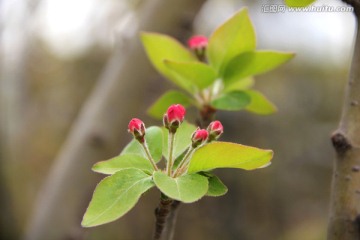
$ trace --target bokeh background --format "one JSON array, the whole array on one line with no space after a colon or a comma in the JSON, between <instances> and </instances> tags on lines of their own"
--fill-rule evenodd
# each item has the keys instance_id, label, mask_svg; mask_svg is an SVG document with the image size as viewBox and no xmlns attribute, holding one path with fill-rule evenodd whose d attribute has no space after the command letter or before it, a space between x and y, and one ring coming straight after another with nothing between
<instances>
[{"instance_id":1,"label":"bokeh background","mask_svg":"<svg viewBox=\"0 0 360 240\"><path fill-rule=\"evenodd\" d=\"M329 139L330 134L336 127L340 116L344 89L350 63L355 24L352 12L299 12L267 13L263 11L264 5L284 3L276 0L150 0L1 0L0 5L0 51L1 57L0 94L0 239L55 239L89 240L102 239L139 240L151 238L154 222L153 212L158 202L159 194L155 189L148 192L131 212L116 222L89 229L81 229L80 222L96 184L103 176L90 171L92 163L116 155L131 138L126 131L127 122L133 117L141 117L148 125L161 123L147 116L145 111L158 96L174 86L157 74L151 66L139 41L139 31L154 31L170 34L184 43L193 33L208 35L221 23L242 7L247 6L257 33L258 49L273 49L296 52L296 56L292 61L278 69L257 77L255 88L261 91L278 106L278 112L269 116L260 116L245 112L218 112L217 117L224 123L225 133L221 139L264 148L271 148L276 152L271 167L249 172L238 170L217 170L218 174L229 188L228 194L219 198L205 198L194 204L181 206L174 239L241 240L267 239L292 240L325 240L332 169L334 155ZM346 6L339 0L318 0L315 5ZM189 120L195 120L194 110L190 110Z\"/></svg>"}]
</instances>

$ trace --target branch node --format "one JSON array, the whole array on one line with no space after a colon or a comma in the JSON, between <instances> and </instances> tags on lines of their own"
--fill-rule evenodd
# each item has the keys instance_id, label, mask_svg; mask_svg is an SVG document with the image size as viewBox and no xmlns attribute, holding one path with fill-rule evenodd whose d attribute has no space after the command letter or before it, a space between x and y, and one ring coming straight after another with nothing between
<instances>
[{"instance_id":1,"label":"branch node","mask_svg":"<svg viewBox=\"0 0 360 240\"><path fill-rule=\"evenodd\" d=\"M351 101L350 105L351 103L351 106L358 106L359 104L359 102L355 100Z\"/></svg>"},{"instance_id":2,"label":"branch node","mask_svg":"<svg viewBox=\"0 0 360 240\"><path fill-rule=\"evenodd\" d=\"M349 150L353 147L352 146L349 142L345 135L341 132L337 131L336 133L335 131L331 137L331 140L334 147L336 151L339 155L343 155L344 154Z\"/></svg>"},{"instance_id":3,"label":"branch node","mask_svg":"<svg viewBox=\"0 0 360 240\"><path fill-rule=\"evenodd\" d=\"M352 171L355 172L359 172L360 170L360 166L358 165L356 165L352 167Z\"/></svg>"}]
</instances>

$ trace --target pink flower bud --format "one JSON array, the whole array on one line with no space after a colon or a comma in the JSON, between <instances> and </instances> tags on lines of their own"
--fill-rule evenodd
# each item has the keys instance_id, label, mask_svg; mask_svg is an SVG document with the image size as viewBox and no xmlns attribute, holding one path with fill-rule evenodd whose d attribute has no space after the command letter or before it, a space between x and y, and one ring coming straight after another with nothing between
<instances>
[{"instance_id":1,"label":"pink flower bud","mask_svg":"<svg viewBox=\"0 0 360 240\"><path fill-rule=\"evenodd\" d=\"M188 40L188 44L189 48L193 50L197 50L206 48L207 44L208 44L208 40L205 36L197 35L192 37Z\"/></svg>"},{"instance_id":2,"label":"pink flower bud","mask_svg":"<svg viewBox=\"0 0 360 240\"><path fill-rule=\"evenodd\" d=\"M145 130L145 125L141 120L137 118L133 118L129 123L128 127L128 131L132 134L133 134L136 139L141 142L144 142Z\"/></svg>"},{"instance_id":3,"label":"pink flower bud","mask_svg":"<svg viewBox=\"0 0 360 240\"><path fill-rule=\"evenodd\" d=\"M221 123L221 122L216 120L210 123L207 129L209 133L209 141L211 141L215 140L219 138L223 132L223 127Z\"/></svg>"},{"instance_id":4,"label":"pink flower bud","mask_svg":"<svg viewBox=\"0 0 360 240\"><path fill-rule=\"evenodd\" d=\"M176 130L183 121L185 116L186 111L184 107L183 106L179 104L174 104L176 105L171 105L168 109L165 115L164 114L163 122L165 126L165 127L174 132L176 131Z\"/></svg>"},{"instance_id":5,"label":"pink flower bud","mask_svg":"<svg viewBox=\"0 0 360 240\"><path fill-rule=\"evenodd\" d=\"M205 142L208 138L209 134L207 130L203 129L198 129L193 133L192 138L192 147L195 148Z\"/></svg>"}]
</instances>

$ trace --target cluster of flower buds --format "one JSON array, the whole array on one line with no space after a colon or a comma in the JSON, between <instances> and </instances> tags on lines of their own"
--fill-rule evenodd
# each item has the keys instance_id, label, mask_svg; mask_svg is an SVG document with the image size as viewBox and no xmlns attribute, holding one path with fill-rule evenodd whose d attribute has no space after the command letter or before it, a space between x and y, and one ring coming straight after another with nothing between
<instances>
[{"instance_id":1,"label":"cluster of flower buds","mask_svg":"<svg viewBox=\"0 0 360 240\"><path fill-rule=\"evenodd\" d=\"M175 133L177 129L183 121L185 116L186 112L185 108L181 105L179 104L174 104L176 105L171 105L168 109L163 118L163 123L166 128L172 133Z\"/></svg>"},{"instance_id":2,"label":"cluster of flower buds","mask_svg":"<svg viewBox=\"0 0 360 240\"><path fill-rule=\"evenodd\" d=\"M211 122L206 130L198 128L193 134L192 137L192 147L195 148L202 144L206 142L211 142L218 139L222 134L223 132L223 127L220 121L215 121Z\"/></svg>"},{"instance_id":3,"label":"cluster of flower buds","mask_svg":"<svg viewBox=\"0 0 360 240\"><path fill-rule=\"evenodd\" d=\"M206 142L211 142L218 139L222 135L223 131L223 127L220 121L214 121L209 124L206 130L198 128L192 135L191 140L192 138L192 147L195 148ZM185 115L186 111L184 107L180 104L176 104L170 106L164 116L163 119L164 126L172 133L175 133L177 129L184 120ZM137 118L133 118L129 123L128 130L140 143L144 143L145 129L145 124L141 120Z\"/></svg>"},{"instance_id":4,"label":"cluster of flower buds","mask_svg":"<svg viewBox=\"0 0 360 240\"><path fill-rule=\"evenodd\" d=\"M188 40L188 47L192 50L193 50L196 55L199 59L200 60L204 60L205 55L205 51L208 44L208 40L205 36L197 35L198 36L194 36Z\"/></svg>"},{"instance_id":5,"label":"cluster of flower buds","mask_svg":"<svg viewBox=\"0 0 360 240\"><path fill-rule=\"evenodd\" d=\"M144 142L145 130L145 125L141 120L137 118L133 118L129 123L128 127L128 131L140 142L142 143Z\"/></svg>"}]
</instances>

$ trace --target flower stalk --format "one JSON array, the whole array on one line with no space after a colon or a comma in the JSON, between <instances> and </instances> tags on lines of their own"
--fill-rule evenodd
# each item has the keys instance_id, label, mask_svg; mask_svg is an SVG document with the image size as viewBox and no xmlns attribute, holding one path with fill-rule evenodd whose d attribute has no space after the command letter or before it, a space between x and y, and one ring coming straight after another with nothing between
<instances>
[{"instance_id":1,"label":"flower stalk","mask_svg":"<svg viewBox=\"0 0 360 240\"><path fill-rule=\"evenodd\" d=\"M128 128L129 133L131 133L134 137L142 146L148 159L152 165L155 171L158 171L158 168L153 158L152 157L145 139L146 130L145 125L142 120L141 120L137 118L133 118L129 123Z\"/></svg>"},{"instance_id":2,"label":"flower stalk","mask_svg":"<svg viewBox=\"0 0 360 240\"><path fill-rule=\"evenodd\" d=\"M141 144L145 152L147 157L152 165L155 171L158 171L159 170L153 158L154 157L152 157L147 144L145 138L143 143L141 143Z\"/></svg>"},{"instance_id":3,"label":"flower stalk","mask_svg":"<svg viewBox=\"0 0 360 240\"><path fill-rule=\"evenodd\" d=\"M173 164L173 152L174 148L175 134L170 131L169 132L168 138L169 144L168 143L169 149L169 153L167 165L166 171L167 171L168 176L171 176Z\"/></svg>"},{"instance_id":4,"label":"flower stalk","mask_svg":"<svg viewBox=\"0 0 360 240\"><path fill-rule=\"evenodd\" d=\"M197 148L205 143L206 143L207 140L209 136L209 134L207 130L198 128L192 135L192 142L188 149L188 150L173 175L173 177L176 177L180 175L185 172L189 164L192 154L196 148Z\"/></svg>"},{"instance_id":5,"label":"flower stalk","mask_svg":"<svg viewBox=\"0 0 360 240\"><path fill-rule=\"evenodd\" d=\"M196 148L194 148L190 145L184 157L173 174L173 175L171 176L175 178L179 176L183 173L184 167L185 165L186 167L186 164L188 160L188 158L189 160L192 154L195 149Z\"/></svg>"},{"instance_id":6,"label":"flower stalk","mask_svg":"<svg viewBox=\"0 0 360 240\"><path fill-rule=\"evenodd\" d=\"M169 107L163 118L163 123L165 127L169 130L168 141L169 154L167 163L166 168L167 175L170 176L172 175L172 169L174 162L173 156L174 148L175 134L178 128L183 121L185 116L186 111L184 107L182 105L178 104L174 104Z\"/></svg>"}]
</instances>

